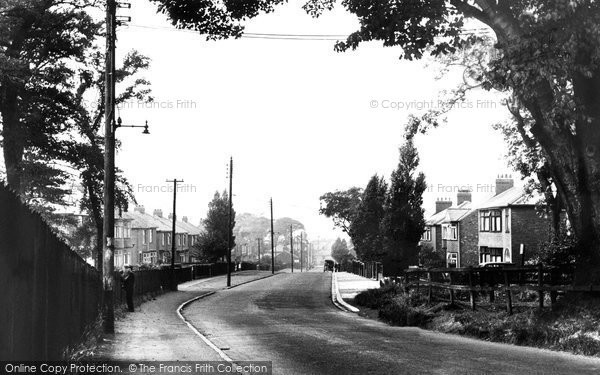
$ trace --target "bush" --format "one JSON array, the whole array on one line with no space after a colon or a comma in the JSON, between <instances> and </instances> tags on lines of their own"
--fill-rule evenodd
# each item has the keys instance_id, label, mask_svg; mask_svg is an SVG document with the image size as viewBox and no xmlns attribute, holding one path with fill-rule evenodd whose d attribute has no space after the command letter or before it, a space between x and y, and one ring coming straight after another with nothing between
<instances>
[{"instance_id":1,"label":"bush","mask_svg":"<svg viewBox=\"0 0 600 375\"><path fill-rule=\"evenodd\" d=\"M394 297L397 295L400 290L400 286L393 284L388 284L378 289L369 289L365 291L361 292L355 296L354 301L357 305L375 309L380 308L392 302Z\"/></svg>"},{"instance_id":2,"label":"bush","mask_svg":"<svg viewBox=\"0 0 600 375\"><path fill-rule=\"evenodd\" d=\"M432 316L419 308L414 308L406 305L404 301L393 300L392 303L388 303L379 310L379 318L393 325L400 326L407 326L424 327L432 318Z\"/></svg>"}]
</instances>

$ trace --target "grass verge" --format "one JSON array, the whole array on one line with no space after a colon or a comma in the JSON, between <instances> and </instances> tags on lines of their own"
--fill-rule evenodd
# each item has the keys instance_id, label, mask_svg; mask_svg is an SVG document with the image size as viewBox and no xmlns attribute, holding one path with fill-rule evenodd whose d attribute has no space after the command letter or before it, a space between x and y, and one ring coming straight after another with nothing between
<instances>
[{"instance_id":1,"label":"grass verge","mask_svg":"<svg viewBox=\"0 0 600 375\"><path fill-rule=\"evenodd\" d=\"M428 305L424 293L405 293L398 285L387 285L381 288L364 291L355 297L354 304L378 311L378 318L391 325L400 326L412 326L447 333L462 335L483 340L564 351L590 356L600 356L600 298L578 295L562 297L552 308L536 309L536 303L525 303L515 306L513 315L508 315L502 305L487 305L482 302L474 312L469 305L459 301L452 305L446 301Z\"/></svg>"}]
</instances>

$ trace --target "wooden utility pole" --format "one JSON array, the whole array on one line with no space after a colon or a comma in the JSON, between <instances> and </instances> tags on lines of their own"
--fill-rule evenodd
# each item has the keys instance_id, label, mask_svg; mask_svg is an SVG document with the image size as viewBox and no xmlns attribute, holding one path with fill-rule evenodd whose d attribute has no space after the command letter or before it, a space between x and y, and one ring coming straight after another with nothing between
<instances>
[{"instance_id":1,"label":"wooden utility pole","mask_svg":"<svg viewBox=\"0 0 600 375\"><path fill-rule=\"evenodd\" d=\"M232 188L233 162L232 156L230 157L229 176L229 186L228 223L228 246L226 256L227 254L227 287L231 286L231 259L232 237L232 195L233 197Z\"/></svg>"},{"instance_id":2,"label":"wooden utility pole","mask_svg":"<svg viewBox=\"0 0 600 375\"><path fill-rule=\"evenodd\" d=\"M300 272L304 272L302 271L303 267L303 234L301 231L300 238Z\"/></svg>"},{"instance_id":3,"label":"wooden utility pole","mask_svg":"<svg viewBox=\"0 0 600 375\"><path fill-rule=\"evenodd\" d=\"M261 239L259 238L257 238L257 244L258 248L257 246L258 251L257 255L259 268L260 270L260 249Z\"/></svg>"},{"instance_id":4,"label":"wooden utility pole","mask_svg":"<svg viewBox=\"0 0 600 375\"><path fill-rule=\"evenodd\" d=\"M172 225L172 234L171 239L172 237L171 256L171 274L170 278L171 290L177 291L177 284L175 272L175 266L176 244L176 204L177 184L180 182L185 182L182 180L173 179L175 180L167 180L167 182L173 182L174 186L173 197Z\"/></svg>"},{"instance_id":5,"label":"wooden utility pole","mask_svg":"<svg viewBox=\"0 0 600 375\"><path fill-rule=\"evenodd\" d=\"M273 215L273 201L271 197L270 202L271 224L271 266L272 274L274 274L274 234Z\"/></svg>"},{"instance_id":6,"label":"wooden utility pole","mask_svg":"<svg viewBox=\"0 0 600 375\"><path fill-rule=\"evenodd\" d=\"M105 73L105 116L104 120L105 130L104 186L103 196L104 202L103 235L103 256L102 269L103 291L103 327L105 333L114 333L114 289L115 285L114 268L114 203L115 181L115 139L114 135L115 79L114 75L115 69L116 10L116 0L107 0L106 13L106 50Z\"/></svg>"},{"instance_id":7,"label":"wooden utility pole","mask_svg":"<svg viewBox=\"0 0 600 375\"><path fill-rule=\"evenodd\" d=\"M290 225L290 244L291 262L291 271L293 274L294 270L294 266L293 249L293 227L294 226Z\"/></svg>"}]
</instances>

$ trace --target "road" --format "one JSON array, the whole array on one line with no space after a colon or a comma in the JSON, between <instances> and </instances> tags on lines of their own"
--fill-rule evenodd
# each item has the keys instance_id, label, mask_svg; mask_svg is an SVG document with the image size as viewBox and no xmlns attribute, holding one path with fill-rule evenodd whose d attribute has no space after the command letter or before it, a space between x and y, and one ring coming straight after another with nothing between
<instances>
[{"instance_id":1,"label":"road","mask_svg":"<svg viewBox=\"0 0 600 375\"><path fill-rule=\"evenodd\" d=\"M188 320L234 360L273 361L273 374L525 374L600 374L600 360L535 349L479 341L412 328L392 327L380 322L337 310L330 300L331 274L320 272L296 272L277 275L216 294L191 304L183 313Z\"/></svg>"}]
</instances>

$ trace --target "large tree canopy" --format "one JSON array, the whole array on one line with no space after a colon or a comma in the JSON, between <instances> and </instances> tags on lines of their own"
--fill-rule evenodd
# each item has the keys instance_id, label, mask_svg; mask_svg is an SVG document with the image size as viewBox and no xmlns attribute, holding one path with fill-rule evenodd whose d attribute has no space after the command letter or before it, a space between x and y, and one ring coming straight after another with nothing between
<instances>
[{"instance_id":1,"label":"large tree canopy","mask_svg":"<svg viewBox=\"0 0 600 375\"><path fill-rule=\"evenodd\" d=\"M529 139L545 159L545 171L554 191L559 195L569 217L572 229L579 241L577 283L590 282L592 277L600 278L600 274L591 271L600 269L600 89L600 4L592 0L466 0L426 1L401 0L343 0L340 5L358 17L360 28L346 39L335 44L338 51L357 48L364 41L383 41L384 46L400 46L402 58L410 59L454 53L478 40L478 35L462 32L466 23L491 30L495 40L495 55L477 77L484 88L506 91L514 97L513 115L526 121L516 121L516 128ZM156 0L176 25L218 37L239 36L245 19L270 10L282 0L210 1ZM336 0L308 0L304 8L315 17L334 7Z\"/></svg>"}]
</instances>

